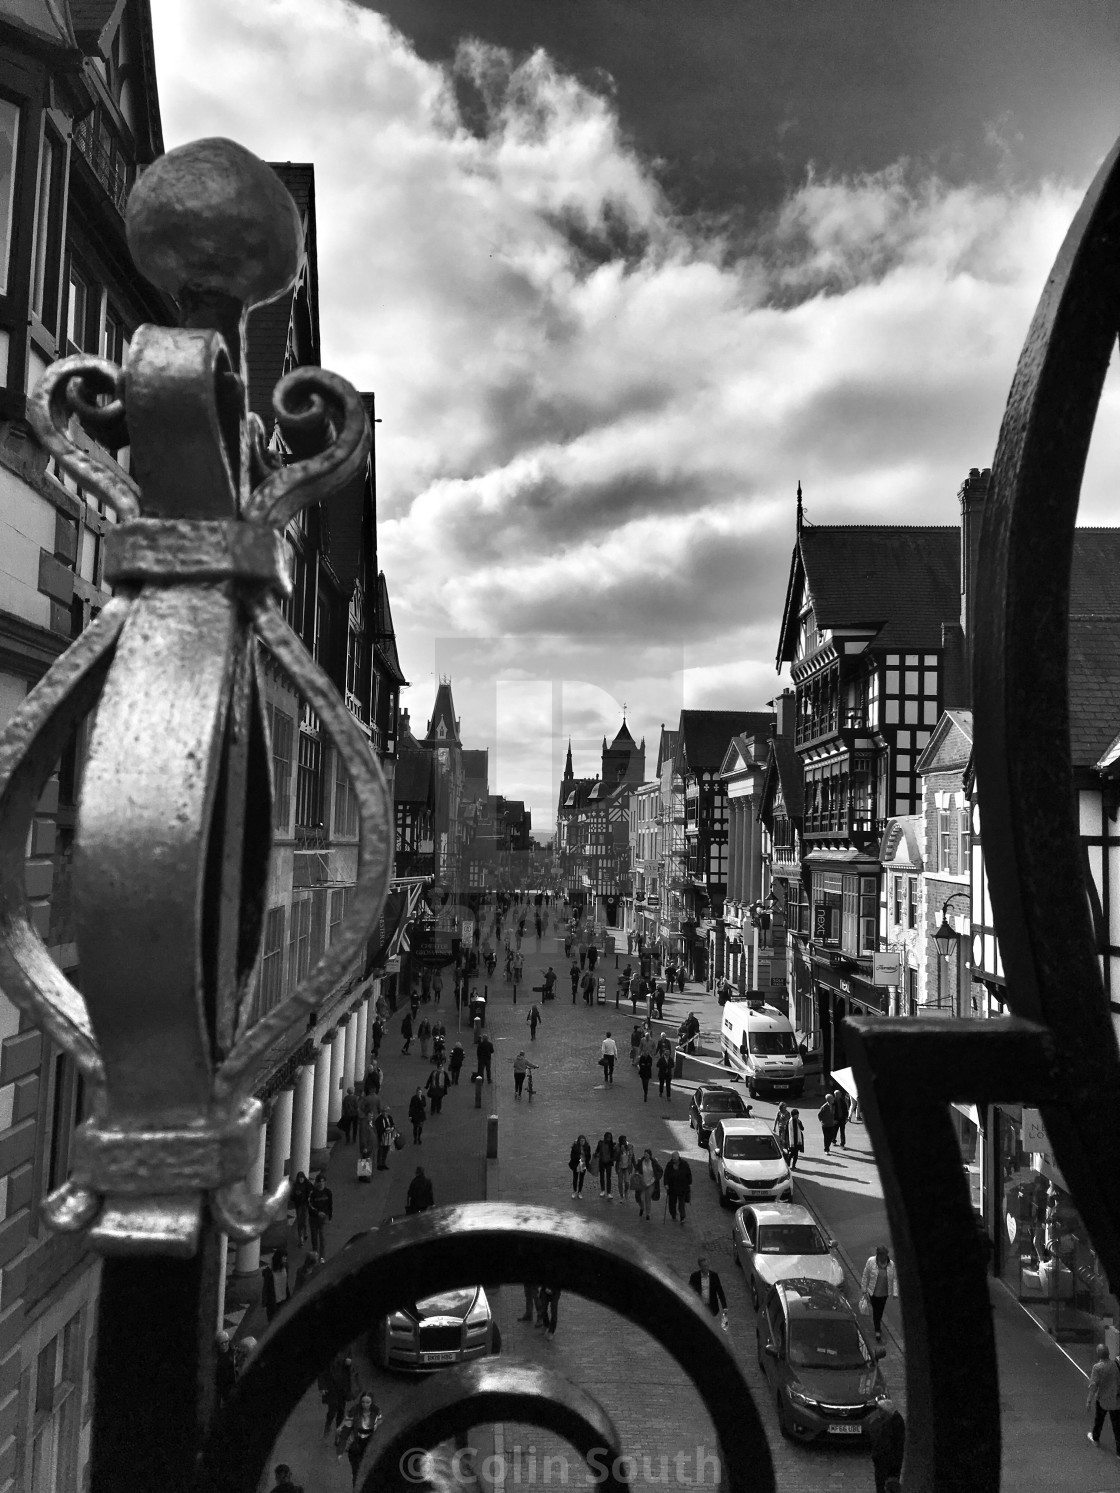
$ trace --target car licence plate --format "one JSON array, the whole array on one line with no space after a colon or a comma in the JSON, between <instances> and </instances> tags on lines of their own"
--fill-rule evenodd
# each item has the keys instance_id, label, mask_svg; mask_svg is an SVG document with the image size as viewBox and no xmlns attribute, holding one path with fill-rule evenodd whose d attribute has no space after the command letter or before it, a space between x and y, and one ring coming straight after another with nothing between
<instances>
[{"instance_id":1,"label":"car licence plate","mask_svg":"<svg viewBox=\"0 0 1120 1493\"><path fill-rule=\"evenodd\" d=\"M861 1427L856 1424L830 1424L827 1429L829 1434L848 1435L861 1435Z\"/></svg>"},{"instance_id":2,"label":"car licence plate","mask_svg":"<svg viewBox=\"0 0 1120 1493\"><path fill-rule=\"evenodd\" d=\"M425 1352L420 1355L421 1362L426 1363L441 1363L454 1362L458 1356L457 1352L453 1351L441 1351L437 1352Z\"/></svg>"}]
</instances>

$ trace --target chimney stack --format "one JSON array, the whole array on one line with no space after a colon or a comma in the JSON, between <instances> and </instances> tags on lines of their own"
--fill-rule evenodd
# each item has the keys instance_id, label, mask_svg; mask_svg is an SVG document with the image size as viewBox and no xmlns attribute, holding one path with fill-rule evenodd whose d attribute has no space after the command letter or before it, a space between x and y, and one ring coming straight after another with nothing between
<instances>
[{"instance_id":1,"label":"chimney stack","mask_svg":"<svg viewBox=\"0 0 1120 1493\"><path fill-rule=\"evenodd\" d=\"M794 734L795 710L796 695L792 688L787 688L777 698L774 702L775 716L775 725L774 732L775 736L792 739Z\"/></svg>"}]
</instances>

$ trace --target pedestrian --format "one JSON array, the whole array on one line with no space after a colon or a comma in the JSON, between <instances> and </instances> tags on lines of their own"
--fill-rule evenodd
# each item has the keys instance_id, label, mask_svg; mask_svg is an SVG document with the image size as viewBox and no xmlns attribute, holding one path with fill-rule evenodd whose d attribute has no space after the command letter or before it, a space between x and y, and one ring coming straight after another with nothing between
<instances>
[{"instance_id":1,"label":"pedestrian","mask_svg":"<svg viewBox=\"0 0 1120 1493\"><path fill-rule=\"evenodd\" d=\"M785 1102L781 1100L774 1120L772 1129L782 1151L788 1162L790 1151L790 1128L791 1114Z\"/></svg>"},{"instance_id":2,"label":"pedestrian","mask_svg":"<svg viewBox=\"0 0 1120 1493\"><path fill-rule=\"evenodd\" d=\"M215 1382L218 1407L223 1407L232 1395L236 1384L237 1376L236 1361L229 1332L221 1329L215 1336Z\"/></svg>"},{"instance_id":3,"label":"pedestrian","mask_svg":"<svg viewBox=\"0 0 1120 1493\"><path fill-rule=\"evenodd\" d=\"M524 1049L521 1049L513 1061L515 1092L515 1099L520 1100L522 1093L526 1075L529 1071L530 1064Z\"/></svg>"},{"instance_id":4,"label":"pedestrian","mask_svg":"<svg viewBox=\"0 0 1120 1493\"><path fill-rule=\"evenodd\" d=\"M594 1004L596 989L596 981L595 976L590 973L585 973L582 978L581 987L583 994L585 1003L589 1006Z\"/></svg>"},{"instance_id":5,"label":"pedestrian","mask_svg":"<svg viewBox=\"0 0 1120 1493\"><path fill-rule=\"evenodd\" d=\"M572 937L570 932L566 932L564 937L563 946L564 956L566 960L570 958L572 945Z\"/></svg>"},{"instance_id":6,"label":"pedestrian","mask_svg":"<svg viewBox=\"0 0 1120 1493\"><path fill-rule=\"evenodd\" d=\"M294 1481L291 1466L282 1462L275 1467L275 1483L268 1493L304 1493L303 1487Z\"/></svg>"},{"instance_id":7,"label":"pedestrian","mask_svg":"<svg viewBox=\"0 0 1120 1493\"><path fill-rule=\"evenodd\" d=\"M492 1082L491 1064L494 1051L494 1047L489 1035L484 1033L477 1047L477 1073L485 1075L488 1084Z\"/></svg>"},{"instance_id":8,"label":"pedestrian","mask_svg":"<svg viewBox=\"0 0 1120 1493\"><path fill-rule=\"evenodd\" d=\"M358 1115L358 1101L352 1085L346 1091L343 1097L341 1107L340 1130L345 1144L349 1144L356 1140Z\"/></svg>"},{"instance_id":9,"label":"pedestrian","mask_svg":"<svg viewBox=\"0 0 1120 1493\"><path fill-rule=\"evenodd\" d=\"M309 1181L305 1173L301 1171L296 1176L291 1188L290 1197L290 1205L295 1213L298 1242L301 1246L307 1242L309 1229L308 1202L311 1189Z\"/></svg>"},{"instance_id":10,"label":"pedestrian","mask_svg":"<svg viewBox=\"0 0 1120 1493\"><path fill-rule=\"evenodd\" d=\"M380 1091L384 1076L376 1057L371 1061L363 1082L363 1089L366 1096L376 1096Z\"/></svg>"},{"instance_id":11,"label":"pedestrian","mask_svg":"<svg viewBox=\"0 0 1120 1493\"><path fill-rule=\"evenodd\" d=\"M642 1039L643 1029L640 1024L635 1024L632 1030L630 1041L630 1061L632 1066L636 1066L639 1051Z\"/></svg>"},{"instance_id":12,"label":"pedestrian","mask_svg":"<svg viewBox=\"0 0 1120 1493\"><path fill-rule=\"evenodd\" d=\"M558 1303L561 1293L559 1288L549 1285L539 1287L538 1294L538 1307L542 1320L540 1324L544 1326L547 1339L552 1339L555 1335L557 1325Z\"/></svg>"},{"instance_id":13,"label":"pedestrian","mask_svg":"<svg viewBox=\"0 0 1120 1493\"><path fill-rule=\"evenodd\" d=\"M580 967L582 971L586 966L588 954L588 946L585 940L581 939L578 944L577 949L579 957Z\"/></svg>"},{"instance_id":14,"label":"pedestrian","mask_svg":"<svg viewBox=\"0 0 1120 1493\"><path fill-rule=\"evenodd\" d=\"M652 1151L646 1147L635 1170L633 1180L633 1189L638 1205L640 1216L649 1221L651 1214L651 1203L660 1199L660 1184L663 1173L663 1169L653 1156Z\"/></svg>"},{"instance_id":15,"label":"pedestrian","mask_svg":"<svg viewBox=\"0 0 1120 1493\"><path fill-rule=\"evenodd\" d=\"M374 1124L377 1142L376 1165L378 1170L388 1170L387 1163L395 1132L393 1117L383 1102L379 1102L378 1111Z\"/></svg>"},{"instance_id":16,"label":"pedestrian","mask_svg":"<svg viewBox=\"0 0 1120 1493\"><path fill-rule=\"evenodd\" d=\"M616 1149L615 1169L618 1186L618 1194L621 1201L629 1198L632 1178L636 1160L633 1146L628 1141L625 1135L620 1135Z\"/></svg>"},{"instance_id":17,"label":"pedestrian","mask_svg":"<svg viewBox=\"0 0 1120 1493\"><path fill-rule=\"evenodd\" d=\"M570 1148L569 1169L572 1174L572 1198L582 1198L584 1181L592 1160L591 1148L586 1136L581 1133Z\"/></svg>"},{"instance_id":18,"label":"pedestrian","mask_svg":"<svg viewBox=\"0 0 1120 1493\"><path fill-rule=\"evenodd\" d=\"M418 1086L409 1103L408 1114L412 1127L414 1145L422 1145L422 1130L427 1117L427 1108L423 1089Z\"/></svg>"},{"instance_id":19,"label":"pedestrian","mask_svg":"<svg viewBox=\"0 0 1120 1493\"><path fill-rule=\"evenodd\" d=\"M419 1008L420 1002L418 990L414 988L410 997L410 1013L415 1024Z\"/></svg>"},{"instance_id":20,"label":"pedestrian","mask_svg":"<svg viewBox=\"0 0 1120 1493\"><path fill-rule=\"evenodd\" d=\"M686 972L683 961L678 967L677 974L679 994L685 994ZM660 1006L658 1013L660 1017Z\"/></svg>"},{"instance_id":21,"label":"pedestrian","mask_svg":"<svg viewBox=\"0 0 1120 1493\"><path fill-rule=\"evenodd\" d=\"M433 1000L437 1006L441 1000L443 989L442 973L437 970L433 982Z\"/></svg>"},{"instance_id":22,"label":"pedestrian","mask_svg":"<svg viewBox=\"0 0 1120 1493\"><path fill-rule=\"evenodd\" d=\"M381 1420L381 1414L369 1391L362 1393L356 1404L351 1408L336 1440L337 1457L341 1460L344 1450L351 1464L354 1486L356 1487L359 1469L370 1441Z\"/></svg>"},{"instance_id":23,"label":"pedestrian","mask_svg":"<svg viewBox=\"0 0 1120 1493\"><path fill-rule=\"evenodd\" d=\"M456 1040L451 1052L449 1065L451 1084L458 1086L460 1075L465 1059L465 1051L461 1042Z\"/></svg>"},{"instance_id":24,"label":"pedestrian","mask_svg":"<svg viewBox=\"0 0 1120 1493\"><path fill-rule=\"evenodd\" d=\"M643 1102L648 1102L648 1092L653 1069L653 1058L651 1052L640 1052L637 1061L638 1075L642 1086L643 1094Z\"/></svg>"},{"instance_id":25,"label":"pedestrian","mask_svg":"<svg viewBox=\"0 0 1120 1493\"><path fill-rule=\"evenodd\" d=\"M400 1030L403 1039L402 1054L406 1055L410 1052L410 1047L413 1036L413 1024L411 1015L407 1012L402 1021Z\"/></svg>"},{"instance_id":26,"label":"pedestrian","mask_svg":"<svg viewBox=\"0 0 1120 1493\"><path fill-rule=\"evenodd\" d=\"M676 1220L678 1216L681 1224L685 1224L686 1206L690 1201L692 1177L690 1165L680 1157L679 1152L674 1151L664 1169L664 1182L666 1190L669 1216Z\"/></svg>"},{"instance_id":27,"label":"pedestrian","mask_svg":"<svg viewBox=\"0 0 1120 1493\"><path fill-rule=\"evenodd\" d=\"M419 1041L422 1059L426 1060L428 1056L428 1049L431 1036L431 1024L425 1015L420 1021L416 1029L416 1035Z\"/></svg>"},{"instance_id":28,"label":"pedestrian","mask_svg":"<svg viewBox=\"0 0 1120 1493\"><path fill-rule=\"evenodd\" d=\"M426 1175L423 1168L418 1166L406 1193L406 1214L417 1214L434 1206L434 1195L431 1180Z\"/></svg>"},{"instance_id":29,"label":"pedestrian","mask_svg":"<svg viewBox=\"0 0 1120 1493\"><path fill-rule=\"evenodd\" d=\"M888 1296L898 1296L896 1271L887 1246L880 1245L866 1261L861 1278L861 1311L870 1309L876 1342L882 1342L881 1324Z\"/></svg>"},{"instance_id":30,"label":"pedestrian","mask_svg":"<svg viewBox=\"0 0 1120 1493\"><path fill-rule=\"evenodd\" d=\"M576 1004L580 977L580 970L577 962L573 961L569 971L572 993L572 1003Z\"/></svg>"},{"instance_id":31,"label":"pedestrian","mask_svg":"<svg viewBox=\"0 0 1120 1493\"><path fill-rule=\"evenodd\" d=\"M549 965L543 978L543 998L545 1001L553 999L555 995L555 988L558 978L552 966Z\"/></svg>"},{"instance_id":32,"label":"pedestrian","mask_svg":"<svg viewBox=\"0 0 1120 1493\"><path fill-rule=\"evenodd\" d=\"M372 1161L375 1141L374 1119L376 1100L373 1096L362 1096L359 1105L358 1134L359 1154L360 1160ZM370 1181L368 1170L359 1168L358 1174L360 1180Z\"/></svg>"},{"instance_id":33,"label":"pedestrian","mask_svg":"<svg viewBox=\"0 0 1120 1493\"><path fill-rule=\"evenodd\" d=\"M597 946L592 940L587 947L587 957L588 967L593 973L596 967L599 955L599 951Z\"/></svg>"},{"instance_id":34,"label":"pedestrian","mask_svg":"<svg viewBox=\"0 0 1120 1493\"><path fill-rule=\"evenodd\" d=\"M318 1377L318 1385L326 1412L323 1435L325 1437L340 1429L345 1419L348 1406L360 1392L360 1386L350 1351L344 1349L335 1355Z\"/></svg>"},{"instance_id":35,"label":"pedestrian","mask_svg":"<svg viewBox=\"0 0 1120 1493\"><path fill-rule=\"evenodd\" d=\"M1094 1412L1093 1428L1087 1433L1089 1439L1099 1445L1106 1412L1110 1420L1113 1432L1116 1452L1120 1457L1120 1369L1104 1344L1099 1344L1096 1349L1096 1361L1091 1371L1086 1407Z\"/></svg>"},{"instance_id":36,"label":"pedestrian","mask_svg":"<svg viewBox=\"0 0 1120 1493\"><path fill-rule=\"evenodd\" d=\"M905 1426L904 1419L890 1398L879 1401L879 1414L872 1418L869 1427L869 1435L876 1493L886 1493L888 1480L900 1477L904 1458Z\"/></svg>"},{"instance_id":37,"label":"pedestrian","mask_svg":"<svg viewBox=\"0 0 1120 1493\"><path fill-rule=\"evenodd\" d=\"M660 1049L657 1063L657 1069L659 1084L659 1096L663 1096L671 1102L671 1096L674 1061L669 1052Z\"/></svg>"},{"instance_id":38,"label":"pedestrian","mask_svg":"<svg viewBox=\"0 0 1120 1493\"><path fill-rule=\"evenodd\" d=\"M600 1188L600 1197L612 1200L611 1188L612 1180L612 1171L616 1157L616 1152L612 1132L606 1131L596 1147L594 1157L598 1172Z\"/></svg>"},{"instance_id":39,"label":"pedestrian","mask_svg":"<svg viewBox=\"0 0 1120 1493\"><path fill-rule=\"evenodd\" d=\"M846 1148L846 1125L851 1109L851 1101L845 1090L841 1087L836 1087L833 1092L833 1103L837 1133L837 1142L841 1148Z\"/></svg>"},{"instance_id":40,"label":"pedestrian","mask_svg":"<svg viewBox=\"0 0 1120 1493\"><path fill-rule=\"evenodd\" d=\"M371 1035L372 1052L375 1059L379 1056L380 1047L384 1034L385 1026L382 1018L378 1013L374 1019L370 1029Z\"/></svg>"},{"instance_id":41,"label":"pedestrian","mask_svg":"<svg viewBox=\"0 0 1120 1493\"><path fill-rule=\"evenodd\" d=\"M432 1117L441 1113L443 1099L449 1086L449 1077L441 1061L428 1076L425 1085L425 1091L429 1100Z\"/></svg>"},{"instance_id":42,"label":"pedestrian","mask_svg":"<svg viewBox=\"0 0 1120 1493\"><path fill-rule=\"evenodd\" d=\"M525 1312L517 1319L523 1322L533 1322L537 1312L538 1293L539 1289L535 1284L523 1283Z\"/></svg>"},{"instance_id":43,"label":"pedestrian","mask_svg":"<svg viewBox=\"0 0 1120 1493\"><path fill-rule=\"evenodd\" d=\"M698 1268L689 1276L689 1284L698 1295L713 1317L719 1315L721 1311L726 1312L727 1300L718 1274L710 1269L707 1257L701 1254L697 1261Z\"/></svg>"},{"instance_id":44,"label":"pedestrian","mask_svg":"<svg viewBox=\"0 0 1120 1493\"><path fill-rule=\"evenodd\" d=\"M655 985L653 996L653 1002L658 1020L662 1020L664 1002L666 993L665 985L659 983ZM680 989L683 994L683 981Z\"/></svg>"},{"instance_id":45,"label":"pedestrian","mask_svg":"<svg viewBox=\"0 0 1120 1493\"><path fill-rule=\"evenodd\" d=\"M605 1083L613 1085L614 1068L617 1057L617 1046L609 1030L601 1046L601 1062L604 1072Z\"/></svg>"},{"instance_id":46,"label":"pedestrian","mask_svg":"<svg viewBox=\"0 0 1120 1493\"><path fill-rule=\"evenodd\" d=\"M326 1245L327 1223L333 1218L333 1195L326 1182L325 1174L320 1171L317 1175L308 1197L308 1212L312 1253L325 1257L326 1253Z\"/></svg>"},{"instance_id":47,"label":"pedestrian","mask_svg":"<svg viewBox=\"0 0 1120 1493\"><path fill-rule=\"evenodd\" d=\"M262 1269L262 1301L268 1322L271 1322L289 1296L286 1255L281 1247L273 1251L269 1262Z\"/></svg>"},{"instance_id":48,"label":"pedestrian","mask_svg":"<svg viewBox=\"0 0 1120 1493\"><path fill-rule=\"evenodd\" d=\"M824 1154L829 1154L836 1134L835 1111L832 1101L832 1094L827 1092L817 1115L822 1131Z\"/></svg>"},{"instance_id":49,"label":"pedestrian","mask_svg":"<svg viewBox=\"0 0 1120 1493\"><path fill-rule=\"evenodd\" d=\"M805 1137L804 1126L800 1119L799 1110L795 1108L791 1110L790 1119L789 1133L790 1143L788 1161L791 1172L796 1169L799 1156L803 1153L805 1145Z\"/></svg>"},{"instance_id":50,"label":"pedestrian","mask_svg":"<svg viewBox=\"0 0 1120 1493\"><path fill-rule=\"evenodd\" d=\"M531 1040L535 1042L537 1029L543 1019L538 1005L534 1003L526 1019L531 1028Z\"/></svg>"},{"instance_id":51,"label":"pedestrian","mask_svg":"<svg viewBox=\"0 0 1120 1493\"><path fill-rule=\"evenodd\" d=\"M524 957L519 949L514 958L514 981L515 985L523 982L524 970Z\"/></svg>"}]
</instances>

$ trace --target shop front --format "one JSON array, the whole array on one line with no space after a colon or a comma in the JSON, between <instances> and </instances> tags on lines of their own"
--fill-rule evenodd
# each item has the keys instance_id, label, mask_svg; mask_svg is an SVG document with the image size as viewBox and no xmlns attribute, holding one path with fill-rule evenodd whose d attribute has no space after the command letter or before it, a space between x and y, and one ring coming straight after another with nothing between
<instances>
[{"instance_id":1,"label":"shop front","mask_svg":"<svg viewBox=\"0 0 1120 1493\"><path fill-rule=\"evenodd\" d=\"M1036 1109L1010 1104L992 1108L993 1170L989 1224L995 1248L993 1269L1041 1324L1055 1338L1088 1342L1102 1341L1117 1321L1117 1297L1110 1292L1105 1273L1052 1155L1040 1113Z\"/></svg>"},{"instance_id":2,"label":"shop front","mask_svg":"<svg viewBox=\"0 0 1120 1493\"><path fill-rule=\"evenodd\" d=\"M850 1066L842 1024L847 1016L887 1014L887 989L873 984L871 962L830 951L814 950L811 956L812 978L817 1025L821 1038L823 1077L827 1082L833 1072Z\"/></svg>"}]
</instances>

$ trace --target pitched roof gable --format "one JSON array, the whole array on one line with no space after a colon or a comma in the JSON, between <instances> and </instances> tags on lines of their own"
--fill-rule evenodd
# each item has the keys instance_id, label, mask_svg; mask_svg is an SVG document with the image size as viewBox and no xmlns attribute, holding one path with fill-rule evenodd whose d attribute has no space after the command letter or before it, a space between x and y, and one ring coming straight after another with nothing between
<instances>
[{"instance_id":1,"label":"pitched roof gable","mask_svg":"<svg viewBox=\"0 0 1120 1493\"><path fill-rule=\"evenodd\" d=\"M459 733L459 720L457 719L449 680L442 680L438 687L432 714L424 740L425 744L432 746L462 745ZM443 734L439 734L442 726Z\"/></svg>"},{"instance_id":2,"label":"pitched roof gable","mask_svg":"<svg viewBox=\"0 0 1120 1493\"><path fill-rule=\"evenodd\" d=\"M780 783L787 814L791 819L800 820L803 813L803 779L802 768L792 742L788 737L776 736L770 741L770 752L760 796L760 812L766 810L772 802L774 790Z\"/></svg>"},{"instance_id":3,"label":"pitched roof gable","mask_svg":"<svg viewBox=\"0 0 1120 1493\"><path fill-rule=\"evenodd\" d=\"M1070 737L1072 761L1075 767L1092 767L1106 754L1120 727L1120 615L1107 617L1070 617L1069 674Z\"/></svg>"},{"instance_id":4,"label":"pitched roof gable","mask_svg":"<svg viewBox=\"0 0 1120 1493\"><path fill-rule=\"evenodd\" d=\"M396 645L395 632L389 601L387 582L383 573L378 574L376 597L375 646L390 675L401 685L409 684L401 668Z\"/></svg>"},{"instance_id":5,"label":"pitched roof gable","mask_svg":"<svg viewBox=\"0 0 1120 1493\"><path fill-rule=\"evenodd\" d=\"M973 741L973 720L971 710L955 709L943 711L932 733L929 742L919 755L915 765L915 771L920 774L966 768L971 757Z\"/></svg>"}]
</instances>

